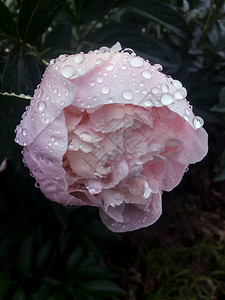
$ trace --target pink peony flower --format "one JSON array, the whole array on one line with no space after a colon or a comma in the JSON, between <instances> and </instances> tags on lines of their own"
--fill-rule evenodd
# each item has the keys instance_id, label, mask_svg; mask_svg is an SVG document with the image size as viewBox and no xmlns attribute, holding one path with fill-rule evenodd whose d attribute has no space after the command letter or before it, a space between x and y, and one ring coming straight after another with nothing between
<instances>
[{"instance_id":1,"label":"pink peony flower","mask_svg":"<svg viewBox=\"0 0 225 300\"><path fill-rule=\"evenodd\" d=\"M201 160L207 154L207 132L202 128L203 120L193 115L192 108L186 99L187 92L180 82L162 74L160 65L152 65L128 49L122 50L118 43L109 49L104 46L99 50L67 56L63 55L51 61L43 76L42 82L35 91L28 110L24 113L22 121L17 127L16 142L23 146L24 161L32 173L45 196L51 200L65 205L76 206L87 205L99 207L101 219L110 230L117 232L130 231L153 224L161 214L161 197L163 191L170 191L179 184L187 166Z\"/></svg>"}]
</instances>

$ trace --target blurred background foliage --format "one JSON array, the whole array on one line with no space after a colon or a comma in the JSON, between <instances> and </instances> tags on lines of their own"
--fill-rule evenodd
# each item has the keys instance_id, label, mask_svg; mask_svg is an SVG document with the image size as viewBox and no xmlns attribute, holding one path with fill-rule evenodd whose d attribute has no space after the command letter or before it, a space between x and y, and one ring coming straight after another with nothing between
<instances>
[{"instance_id":1,"label":"blurred background foliage","mask_svg":"<svg viewBox=\"0 0 225 300\"><path fill-rule=\"evenodd\" d=\"M136 300L181 299L225 299L225 245L225 224L224 220L225 196L224 184L225 176L225 122L224 118L225 106L225 5L223 0L42 0L0 0L0 162L7 158L7 168L0 175L0 299L21 300L51 300L66 299L81 300L122 299ZM163 196L164 213L157 223L148 228L125 234L115 234L106 229L99 220L97 210L93 208L66 208L49 202L34 186L34 181L22 164L20 147L14 143L15 134L14 130L20 119L50 59L55 58L62 54L70 54L82 51L86 52L105 46L112 47L118 40L124 48L130 48L153 64L158 63L162 65L166 74L181 81L188 91L188 100L194 108L194 112L205 120L205 127L209 135L209 153L202 162L192 167L175 190Z\"/></svg>"}]
</instances>

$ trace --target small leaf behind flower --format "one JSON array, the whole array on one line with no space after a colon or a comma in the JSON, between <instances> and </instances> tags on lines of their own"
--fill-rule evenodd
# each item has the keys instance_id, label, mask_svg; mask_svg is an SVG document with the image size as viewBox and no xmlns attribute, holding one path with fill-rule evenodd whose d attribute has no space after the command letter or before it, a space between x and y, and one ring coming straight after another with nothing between
<instances>
[{"instance_id":1,"label":"small leaf behind flower","mask_svg":"<svg viewBox=\"0 0 225 300\"><path fill-rule=\"evenodd\" d=\"M181 37L186 38L190 37L190 31L188 26L183 17L175 10L167 4L162 2L158 0L125 0L121 1L121 5L123 5L129 10L135 13L153 21L163 26L177 35Z\"/></svg>"},{"instance_id":2,"label":"small leaf behind flower","mask_svg":"<svg viewBox=\"0 0 225 300\"><path fill-rule=\"evenodd\" d=\"M19 95L4 93L0 93L0 145L1 143L0 152L0 163L6 158L16 158L18 149L16 143L14 142L15 136L14 130L19 123L21 118L22 113L24 112L25 108L29 103L30 97L23 95L19 96Z\"/></svg>"},{"instance_id":3,"label":"small leaf behind flower","mask_svg":"<svg viewBox=\"0 0 225 300\"><path fill-rule=\"evenodd\" d=\"M3 92L13 92L18 94L23 93L32 95L34 90L40 81L41 79L41 72L37 60L34 56L29 53L29 49L18 45L17 45L12 48L9 54L6 62L4 67L2 84L2 88L1 88Z\"/></svg>"},{"instance_id":4,"label":"small leaf behind flower","mask_svg":"<svg viewBox=\"0 0 225 300\"><path fill-rule=\"evenodd\" d=\"M47 29L54 20L62 8L66 1L67 0L23 0L19 15L18 23L18 27L20 35L24 42L29 43L33 41L42 35Z\"/></svg>"},{"instance_id":5,"label":"small leaf behind flower","mask_svg":"<svg viewBox=\"0 0 225 300\"><path fill-rule=\"evenodd\" d=\"M1 0L0 2L0 36L8 38L13 40L17 40L18 39L18 35L16 27L16 25L11 14L9 10Z\"/></svg>"}]
</instances>

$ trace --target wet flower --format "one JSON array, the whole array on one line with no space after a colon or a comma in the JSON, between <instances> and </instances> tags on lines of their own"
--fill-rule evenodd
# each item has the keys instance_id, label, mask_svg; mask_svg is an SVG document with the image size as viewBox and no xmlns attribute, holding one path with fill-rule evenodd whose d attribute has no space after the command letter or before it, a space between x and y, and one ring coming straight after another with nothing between
<instances>
[{"instance_id":1,"label":"wet flower","mask_svg":"<svg viewBox=\"0 0 225 300\"><path fill-rule=\"evenodd\" d=\"M128 49L122 50L118 43L111 48L103 47L99 50L67 56L63 55L51 61L44 75L41 83L35 91L28 110L24 113L22 121L17 127L16 142L24 147L24 161L32 173L45 196L51 200L65 205L76 206L87 205L99 207L102 220L110 230L120 232L133 230L153 224L161 215L161 197L163 191L170 191L178 185L188 165L201 160L207 154L207 134L202 127L204 120L193 115L192 108L186 99L187 92L180 82L164 75L160 65L152 65Z\"/></svg>"}]
</instances>

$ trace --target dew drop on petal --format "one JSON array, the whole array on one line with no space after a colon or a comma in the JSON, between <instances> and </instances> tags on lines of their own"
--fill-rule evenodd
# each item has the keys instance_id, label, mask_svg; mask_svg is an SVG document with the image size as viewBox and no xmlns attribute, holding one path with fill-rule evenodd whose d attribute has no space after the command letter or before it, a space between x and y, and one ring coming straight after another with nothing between
<instances>
[{"instance_id":1,"label":"dew drop on petal","mask_svg":"<svg viewBox=\"0 0 225 300\"><path fill-rule=\"evenodd\" d=\"M133 98L133 94L130 90L126 90L124 91L123 91L122 95L124 99L128 100L132 100Z\"/></svg>"},{"instance_id":2,"label":"dew drop on petal","mask_svg":"<svg viewBox=\"0 0 225 300\"><path fill-rule=\"evenodd\" d=\"M67 59L67 57L63 56L65 57L61 57L60 60L61 62L65 62Z\"/></svg>"},{"instance_id":3,"label":"dew drop on petal","mask_svg":"<svg viewBox=\"0 0 225 300\"><path fill-rule=\"evenodd\" d=\"M161 96L161 100L162 104L167 105L171 104L172 103L174 99L172 95L168 93L166 93Z\"/></svg>"},{"instance_id":4,"label":"dew drop on petal","mask_svg":"<svg viewBox=\"0 0 225 300\"><path fill-rule=\"evenodd\" d=\"M144 104L146 107L150 107L152 103L150 99L146 99L144 102Z\"/></svg>"},{"instance_id":5,"label":"dew drop on petal","mask_svg":"<svg viewBox=\"0 0 225 300\"><path fill-rule=\"evenodd\" d=\"M98 83L102 83L104 80L104 78L102 77L97 77L97 81Z\"/></svg>"},{"instance_id":6,"label":"dew drop on petal","mask_svg":"<svg viewBox=\"0 0 225 300\"><path fill-rule=\"evenodd\" d=\"M182 86L181 82L177 80L173 80L173 85L177 88L179 89L183 87Z\"/></svg>"},{"instance_id":7,"label":"dew drop on petal","mask_svg":"<svg viewBox=\"0 0 225 300\"><path fill-rule=\"evenodd\" d=\"M23 136L26 136L28 132L26 128L25 127L22 131Z\"/></svg>"},{"instance_id":8,"label":"dew drop on petal","mask_svg":"<svg viewBox=\"0 0 225 300\"><path fill-rule=\"evenodd\" d=\"M104 61L101 59L97 59L95 64L98 65L99 65Z\"/></svg>"},{"instance_id":9,"label":"dew drop on petal","mask_svg":"<svg viewBox=\"0 0 225 300\"><path fill-rule=\"evenodd\" d=\"M43 111L46 107L46 103L44 101L40 101L40 103L39 101L37 106L39 111Z\"/></svg>"},{"instance_id":10,"label":"dew drop on petal","mask_svg":"<svg viewBox=\"0 0 225 300\"><path fill-rule=\"evenodd\" d=\"M85 59L84 55L82 54L77 54L76 56L75 54L74 61L79 64L80 63L82 63Z\"/></svg>"},{"instance_id":11,"label":"dew drop on petal","mask_svg":"<svg viewBox=\"0 0 225 300\"><path fill-rule=\"evenodd\" d=\"M202 118L197 116L194 117L192 122L195 129L197 129L203 126L204 124L204 122Z\"/></svg>"},{"instance_id":12,"label":"dew drop on petal","mask_svg":"<svg viewBox=\"0 0 225 300\"><path fill-rule=\"evenodd\" d=\"M38 96L39 99L43 94L43 89L40 89Z\"/></svg>"},{"instance_id":13,"label":"dew drop on petal","mask_svg":"<svg viewBox=\"0 0 225 300\"><path fill-rule=\"evenodd\" d=\"M139 57L135 57L130 60L130 64L131 66L136 68L144 66L143 65L143 59Z\"/></svg>"},{"instance_id":14,"label":"dew drop on petal","mask_svg":"<svg viewBox=\"0 0 225 300\"><path fill-rule=\"evenodd\" d=\"M169 90L168 85L164 84L161 86L161 90L165 93L167 93Z\"/></svg>"},{"instance_id":15,"label":"dew drop on petal","mask_svg":"<svg viewBox=\"0 0 225 300\"><path fill-rule=\"evenodd\" d=\"M157 94L158 93L158 89L155 87L154 88L153 87L151 91L153 94Z\"/></svg>"},{"instance_id":16,"label":"dew drop on petal","mask_svg":"<svg viewBox=\"0 0 225 300\"><path fill-rule=\"evenodd\" d=\"M163 67L159 64L154 64L153 67L159 71L162 71L163 69Z\"/></svg>"},{"instance_id":17,"label":"dew drop on petal","mask_svg":"<svg viewBox=\"0 0 225 300\"><path fill-rule=\"evenodd\" d=\"M88 132L84 132L80 134L80 138L83 140L87 142L90 141L91 137L90 133Z\"/></svg>"},{"instance_id":18,"label":"dew drop on petal","mask_svg":"<svg viewBox=\"0 0 225 300\"><path fill-rule=\"evenodd\" d=\"M72 65L69 65L65 66L62 70L62 74L65 78L69 78L72 77L75 71L74 67Z\"/></svg>"},{"instance_id":19,"label":"dew drop on petal","mask_svg":"<svg viewBox=\"0 0 225 300\"><path fill-rule=\"evenodd\" d=\"M110 98L108 100L109 103L113 103L114 101L114 99Z\"/></svg>"},{"instance_id":20,"label":"dew drop on petal","mask_svg":"<svg viewBox=\"0 0 225 300\"><path fill-rule=\"evenodd\" d=\"M48 124L49 124L51 120L48 116L46 119L45 117L45 123Z\"/></svg>"},{"instance_id":21,"label":"dew drop on petal","mask_svg":"<svg viewBox=\"0 0 225 300\"><path fill-rule=\"evenodd\" d=\"M151 72L150 72L146 70L142 72L142 76L147 79L150 79L152 77Z\"/></svg>"},{"instance_id":22,"label":"dew drop on petal","mask_svg":"<svg viewBox=\"0 0 225 300\"><path fill-rule=\"evenodd\" d=\"M109 71L112 71L114 69L113 65L109 65L109 67L108 65L106 69Z\"/></svg>"},{"instance_id":23,"label":"dew drop on petal","mask_svg":"<svg viewBox=\"0 0 225 300\"><path fill-rule=\"evenodd\" d=\"M56 59L51 59L50 61L50 65L55 64L56 63Z\"/></svg>"},{"instance_id":24,"label":"dew drop on petal","mask_svg":"<svg viewBox=\"0 0 225 300\"><path fill-rule=\"evenodd\" d=\"M106 86L105 85L102 89L103 94L108 94L110 92L110 88Z\"/></svg>"},{"instance_id":25,"label":"dew drop on petal","mask_svg":"<svg viewBox=\"0 0 225 300\"><path fill-rule=\"evenodd\" d=\"M94 87L95 86L95 82L93 80L90 84L91 87Z\"/></svg>"},{"instance_id":26,"label":"dew drop on petal","mask_svg":"<svg viewBox=\"0 0 225 300\"><path fill-rule=\"evenodd\" d=\"M176 91L174 94L174 97L179 100L183 99L184 98L180 92Z\"/></svg>"},{"instance_id":27,"label":"dew drop on petal","mask_svg":"<svg viewBox=\"0 0 225 300\"><path fill-rule=\"evenodd\" d=\"M120 193L119 192L115 192L113 195L113 197L115 200L119 200L121 197ZM111 204L111 206L112 206L112 205Z\"/></svg>"}]
</instances>

